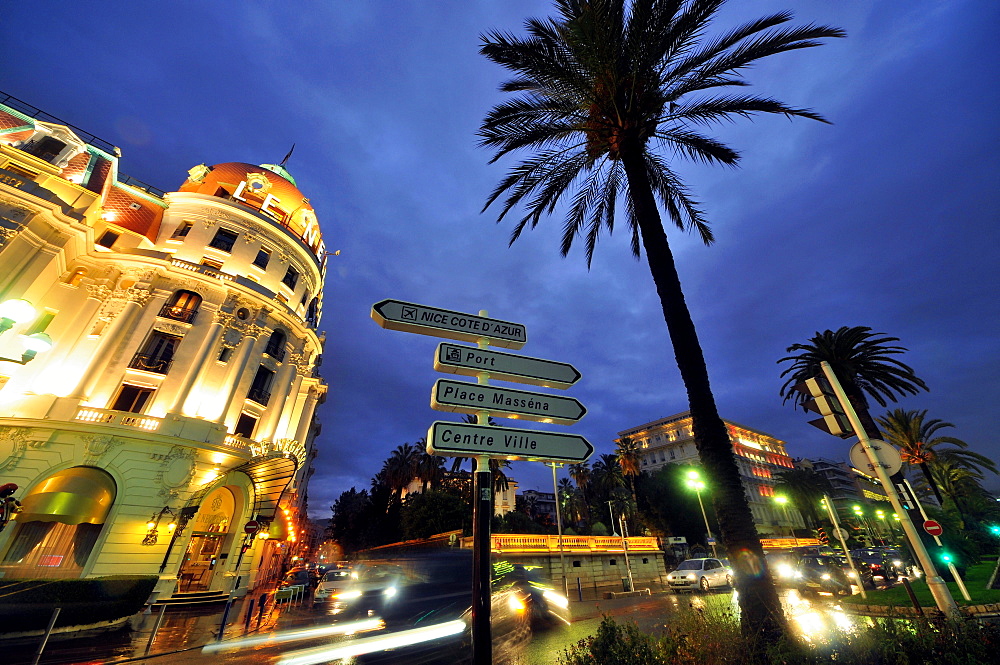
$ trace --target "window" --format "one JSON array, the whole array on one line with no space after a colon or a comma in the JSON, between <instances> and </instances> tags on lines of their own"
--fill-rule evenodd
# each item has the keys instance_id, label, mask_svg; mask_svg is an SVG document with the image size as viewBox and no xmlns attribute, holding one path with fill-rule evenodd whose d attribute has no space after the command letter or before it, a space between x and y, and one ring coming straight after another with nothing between
<instances>
[{"instance_id":1,"label":"window","mask_svg":"<svg viewBox=\"0 0 1000 665\"><path fill-rule=\"evenodd\" d=\"M78 267L69 274L65 280L65 283L71 286L79 286L83 278L87 273L87 269L82 267Z\"/></svg>"},{"instance_id":2,"label":"window","mask_svg":"<svg viewBox=\"0 0 1000 665\"><path fill-rule=\"evenodd\" d=\"M191 291L185 290L181 290L174 293L170 300L160 310L159 316L187 323L193 323L202 299L200 295Z\"/></svg>"},{"instance_id":3,"label":"window","mask_svg":"<svg viewBox=\"0 0 1000 665\"><path fill-rule=\"evenodd\" d=\"M270 399L270 391L274 376L274 372L263 366L259 366L247 395L247 398L265 407Z\"/></svg>"},{"instance_id":4,"label":"window","mask_svg":"<svg viewBox=\"0 0 1000 665\"><path fill-rule=\"evenodd\" d=\"M118 394L110 406L111 410L123 411L135 413L142 413L154 391L152 388L143 387L129 384L123 384Z\"/></svg>"},{"instance_id":5,"label":"window","mask_svg":"<svg viewBox=\"0 0 1000 665\"><path fill-rule=\"evenodd\" d=\"M119 237L119 234L112 231L105 231L97 241L98 245L108 248L112 247Z\"/></svg>"},{"instance_id":6,"label":"window","mask_svg":"<svg viewBox=\"0 0 1000 665\"><path fill-rule=\"evenodd\" d=\"M244 438L252 439L253 437L254 430L258 421L257 417L246 413L241 413L233 433Z\"/></svg>"},{"instance_id":7,"label":"window","mask_svg":"<svg viewBox=\"0 0 1000 665\"><path fill-rule=\"evenodd\" d=\"M618 565L616 559L610 559L609 561L609 565L612 566Z\"/></svg>"},{"instance_id":8,"label":"window","mask_svg":"<svg viewBox=\"0 0 1000 665\"><path fill-rule=\"evenodd\" d=\"M271 335L265 348L263 353L271 357L280 362L284 359L285 353L285 346L286 336L284 332L280 330L275 330Z\"/></svg>"},{"instance_id":9,"label":"window","mask_svg":"<svg viewBox=\"0 0 1000 665\"><path fill-rule=\"evenodd\" d=\"M171 364L174 353L182 338L178 336L172 335L158 331L154 331L150 335L141 349L133 358L129 364L130 368L161 374L166 374Z\"/></svg>"},{"instance_id":10,"label":"window","mask_svg":"<svg viewBox=\"0 0 1000 665\"><path fill-rule=\"evenodd\" d=\"M234 348L226 346L221 348L218 358L218 362L223 363L223 364L227 363L231 357L233 349Z\"/></svg>"},{"instance_id":11,"label":"window","mask_svg":"<svg viewBox=\"0 0 1000 665\"><path fill-rule=\"evenodd\" d=\"M214 270L222 270L223 262L206 257L203 257L201 261L201 265L208 267Z\"/></svg>"},{"instance_id":12,"label":"window","mask_svg":"<svg viewBox=\"0 0 1000 665\"><path fill-rule=\"evenodd\" d=\"M26 152L51 163L62 151L67 146L64 142L49 136L47 136L37 141L32 140L21 149Z\"/></svg>"},{"instance_id":13,"label":"window","mask_svg":"<svg viewBox=\"0 0 1000 665\"><path fill-rule=\"evenodd\" d=\"M263 248L259 249L255 258L252 263L253 265L263 269L267 267L270 257L270 252Z\"/></svg>"},{"instance_id":14,"label":"window","mask_svg":"<svg viewBox=\"0 0 1000 665\"><path fill-rule=\"evenodd\" d=\"M225 252L230 253L239 234L228 229L223 228L218 230L212 240L210 241L209 246Z\"/></svg>"},{"instance_id":15,"label":"window","mask_svg":"<svg viewBox=\"0 0 1000 665\"><path fill-rule=\"evenodd\" d=\"M573 560L572 565L574 568L578 568L582 566L582 562L579 560Z\"/></svg>"},{"instance_id":16,"label":"window","mask_svg":"<svg viewBox=\"0 0 1000 665\"><path fill-rule=\"evenodd\" d=\"M642 559L642 563L644 564L648 564L649 563L649 559L647 557L643 557Z\"/></svg>"},{"instance_id":17,"label":"window","mask_svg":"<svg viewBox=\"0 0 1000 665\"><path fill-rule=\"evenodd\" d=\"M185 238L193 227L193 223L184 221L174 231L170 239L178 239Z\"/></svg>"},{"instance_id":18,"label":"window","mask_svg":"<svg viewBox=\"0 0 1000 665\"><path fill-rule=\"evenodd\" d=\"M299 273L293 266L289 266L281 282L291 289L295 289L296 284L299 277Z\"/></svg>"}]
</instances>

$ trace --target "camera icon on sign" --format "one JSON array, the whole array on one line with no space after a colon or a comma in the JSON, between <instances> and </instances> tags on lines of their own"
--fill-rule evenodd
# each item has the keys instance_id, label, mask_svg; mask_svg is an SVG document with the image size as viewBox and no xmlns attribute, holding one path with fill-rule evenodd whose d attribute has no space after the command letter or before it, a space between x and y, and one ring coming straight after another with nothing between
<instances>
[{"instance_id":1,"label":"camera icon on sign","mask_svg":"<svg viewBox=\"0 0 1000 665\"><path fill-rule=\"evenodd\" d=\"M450 362L460 362L462 353L460 348L446 348L446 360Z\"/></svg>"}]
</instances>

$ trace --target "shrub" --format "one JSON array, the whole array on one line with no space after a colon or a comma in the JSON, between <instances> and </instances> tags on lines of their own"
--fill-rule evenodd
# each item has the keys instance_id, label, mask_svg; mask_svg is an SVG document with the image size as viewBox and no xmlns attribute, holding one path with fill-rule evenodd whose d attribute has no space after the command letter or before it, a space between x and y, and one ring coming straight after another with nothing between
<instances>
[{"instance_id":1,"label":"shrub","mask_svg":"<svg viewBox=\"0 0 1000 665\"><path fill-rule=\"evenodd\" d=\"M91 624L128 616L140 610L159 579L154 575L116 575L89 579L47 580L0 580L0 632L18 632L45 629L55 607L61 608L56 627Z\"/></svg>"}]
</instances>

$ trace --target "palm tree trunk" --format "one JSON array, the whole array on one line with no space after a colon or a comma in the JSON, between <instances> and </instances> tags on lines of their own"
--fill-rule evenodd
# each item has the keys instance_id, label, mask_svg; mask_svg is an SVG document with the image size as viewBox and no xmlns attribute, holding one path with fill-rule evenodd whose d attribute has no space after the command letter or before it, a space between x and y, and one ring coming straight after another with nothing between
<instances>
[{"instance_id":1,"label":"palm tree trunk","mask_svg":"<svg viewBox=\"0 0 1000 665\"><path fill-rule=\"evenodd\" d=\"M657 290L681 377L687 391L695 441L701 461L713 486L712 496L723 541L736 573L735 585L739 592L742 630L745 636L755 636L754 644L771 644L785 633L787 625L776 590L769 576L760 574L766 567L762 548L744 492L726 427L718 413L710 385L707 368L693 322L684 298L680 282L645 167L642 149L637 139L631 139L628 146L621 151L622 164L626 173L635 214L652 277Z\"/></svg>"},{"instance_id":2,"label":"palm tree trunk","mask_svg":"<svg viewBox=\"0 0 1000 665\"><path fill-rule=\"evenodd\" d=\"M926 462L920 462L919 465L923 473L928 484L932 490L940 506L944 507L943 497L933 478L929 468Z\"/></svg>"}]
</instances>

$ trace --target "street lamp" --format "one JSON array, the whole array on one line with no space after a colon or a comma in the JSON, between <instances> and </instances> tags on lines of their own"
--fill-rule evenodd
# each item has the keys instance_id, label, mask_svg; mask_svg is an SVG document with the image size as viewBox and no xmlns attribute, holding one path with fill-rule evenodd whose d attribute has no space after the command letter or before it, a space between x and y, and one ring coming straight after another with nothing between
<instances>
[{"instance_id":1,"label":"street lamp","mask_svg":"<svg viewBox=\"0 0 1000 665\"><path fill-rule=\"evenodd\" d=\"M16 324L32 320L37 316L36 310L28 301L21 299L11 299L0 304L0 334L4 333ZM38 332L21 337L25 350L20 359L10 358L0 358L0 361L12 362L24 365L35 357L37 353L46 351L52 347L52 339L45 332Z\"/></svg>"},{"instance_id":2,"label":"street lamp","mask_svg":"<svg viewBox=\"0 0 1000 665\"><path fill-rule=\"evenodd\" d=\"M718 558L714 537L712 535L706 513L703 504L701 496L701 491L705 488L705 484L701 479L699 473L695 470L691 470L687 472L686 486L690 489L693 489L696 493L705 524L707 534L707 538L711 544L714 558Z\"/></svg>"},{"instance_id":3,"label":"street lamp","mask_svg":"<svg viewBox=\"0 0 1000 665\"><path fill-rule=\"evenodd\" d=\"M852 510L858 519L860 524L867 534L870 541L871 546L875 546L875 538L870 526L865 518L864 513L860 505L856 504L852 506Z\"/></svg>"},{"instance_id":4,"label":"street lamp","mask_svg":"<svg viewBox=\"0 0 1000 665\"><path fill-rule=\"evenodd\" d=\"M774 501L782 507L785 517L785 521L789 527L789 538L795 539L794 531L791 522L787 507L789 500L786 495L774 495Z\"/></svg>"}]
</instances>

